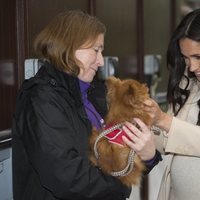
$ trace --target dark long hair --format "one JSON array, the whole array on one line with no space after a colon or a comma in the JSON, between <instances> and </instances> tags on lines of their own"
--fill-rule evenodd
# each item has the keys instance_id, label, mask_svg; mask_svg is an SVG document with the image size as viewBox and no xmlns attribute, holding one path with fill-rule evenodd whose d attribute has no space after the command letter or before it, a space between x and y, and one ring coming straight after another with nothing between
<instances>
[{"instance_id":1,"label":"dark long hair","mask_svg":"<svg viewBox=\"0 0 200 200\"><path fill-rule=\"evenodd\" d=\"M185 61L181 53L180 46L179 48L179 43L180 39L184 38L188 38L195 41L200 42L200 9L191 12L185 16L177 27L172 36L168 47L167 54L167 64L169 71L169 77L168 86L167 97L168 101L172 106L173 111L175 115L176 116L187 100L190 94L190 90L188 88L191 79L195 79L196 78L194 74L188 71L188 75L185 75L186 65ZM180 88L179 83L180 85L180 81L184 78L185 78L187 83L185 87L186 88ZM200 112L198 115L198 119L197 124L200 125ZM199 109L200 107L200 101L199 99L198 103Z\"/></svg>"}]
</instances>

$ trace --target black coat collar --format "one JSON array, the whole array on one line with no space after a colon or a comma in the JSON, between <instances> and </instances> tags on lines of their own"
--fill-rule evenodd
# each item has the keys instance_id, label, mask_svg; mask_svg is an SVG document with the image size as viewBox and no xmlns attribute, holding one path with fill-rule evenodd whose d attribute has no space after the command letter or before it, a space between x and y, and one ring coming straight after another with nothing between
<instances>
[{"instance_id":1,"label":"black coat collar","mask_svg":"<svg viewBox=\"0 0 200 200\"><path fill-rule=\"evenodd\" d=\"M56 87L57 91L59 88L59 92L63 92L63 96L66 92L76 101L74 102L77 107L82 107L83 105L81 97L81 93L78 78L75 76L71 75L59 70L49 62L45 61L38 72L35 77L41 79L48 81L52 86ZM102 117L106 115L107 111L107 105L105 95L106 97L106 88L104 82L100 81L95 77L88 91L88 97Z\"/></svg>"},{"instance_id":2,"label":"black coat collar","mask_svg":"<svg viewBox=\"0 0 200 200\"><path fill-rule=\"evenodd\" d=\"M72 98L76 100L76 106L82 106L81 96L80 89L79 85L78 78L72 75L71 75L59 70L49 62L45 61L42 65L40 69L36 75L36 77L38 77L42 79L46 79L49 83L55 87L59 88L60 92L66 92L72 96Z\"/></svg>"}]
</instances>

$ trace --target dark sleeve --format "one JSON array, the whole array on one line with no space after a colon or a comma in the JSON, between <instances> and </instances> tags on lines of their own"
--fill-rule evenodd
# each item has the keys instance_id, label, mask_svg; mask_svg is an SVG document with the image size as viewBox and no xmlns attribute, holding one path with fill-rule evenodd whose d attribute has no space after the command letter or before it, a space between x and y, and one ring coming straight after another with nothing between
<instances>
[{"instance_id":1,"label":"dark sleeve","mask_svg":"<svg viewBox=\"0 0 200 200\"><path fill-rule=\"evenodd\" d=\"M103 174L101 170L91 165L86 155L80 154L79 145L76 144L76 136L72 124L73 112L69 110L67 114L62 111L57 102L56 96L48 96L43 93L42 97L34 97L26 109L26 127L24 131L23 141L32 166L37 173L40 180L41 184L55 196L60 199L82 199L86 198L99 199L108 199L109 196L115 199L126 199L130 193L130 189L125 186L117 179L107 175Z\"/></svg>"},{"instance_id":2,"label":"dark sleeve","mask_svg":"<svg viewBox=\"0 0 200 200\"><path fill-rule=\"evenodd\" d=\"M154 167L155 166L161 161L162 161L161 153L157 150L156 151L155 155L151 160L145 161L144 162L144 163L146 167L145 175L146 174L148 174Z\"/></svg>"}]
</instances>

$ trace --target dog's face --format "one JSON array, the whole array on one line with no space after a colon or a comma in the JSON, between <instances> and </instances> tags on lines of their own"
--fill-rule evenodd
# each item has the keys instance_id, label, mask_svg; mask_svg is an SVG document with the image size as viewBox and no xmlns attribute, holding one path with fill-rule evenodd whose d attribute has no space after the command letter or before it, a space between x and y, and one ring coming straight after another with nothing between
<instances>
[{"instance_id":1,"label":"dog's face","mask_svg":"<svg viewBox=\"0 0 200 200\"><path fill-rule=\"evenodd\" d=\"M110 77L106 80L107 90L107 98L109 109L108 118L107 116L107 121L111 122L112 118L116 120L114 121L129 120L135 117L136 117L140 118L146 122L148 121L147 118L144 113L142 108L143 104L143 103L149 96L148 91L148 87L144 84L142 84L137 81L132 79L122 80L118 79L114 77Z\"/></svg>"}]
</instances>

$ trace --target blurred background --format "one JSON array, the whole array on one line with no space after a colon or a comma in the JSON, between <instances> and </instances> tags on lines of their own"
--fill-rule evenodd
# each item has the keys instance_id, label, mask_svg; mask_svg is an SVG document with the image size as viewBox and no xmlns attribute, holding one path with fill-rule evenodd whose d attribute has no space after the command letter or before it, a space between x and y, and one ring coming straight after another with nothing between
<instances>
[{"instance_id":1,"label":"blurred background","mask_svg":"<svg viewBox=\"0 0 200 200\"><path fill-rule=\"evenodd\" d=\"M151 96L156 99L163 109L167 109L166 102L166 91L168 75L166 64L166 51L170 36L182 17L193 9L200 8L200 0L107 0L61 0L57 1L53 0L1 0L0 3L0 200L8 200L12 199L12 171L11 164L12 160L11 149L11 121L15 106L16 94L23 80L34 75L39 66L39 62L33 53L33 41L35 37L46 24L58 13L65 10L80 9L98 17L107 26L107 31L105 39L105 49L104 51L105 67L98 72L98 77L103 80L111 75L121 78L133 78L145 83L149 86ZM134 187L130 200L156 200L157 193L165 162L163 162L153 170L148 177L144 178L141 187Z\"/></svg>"}]
</instances>

